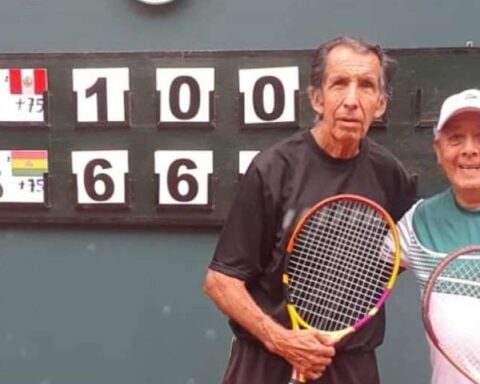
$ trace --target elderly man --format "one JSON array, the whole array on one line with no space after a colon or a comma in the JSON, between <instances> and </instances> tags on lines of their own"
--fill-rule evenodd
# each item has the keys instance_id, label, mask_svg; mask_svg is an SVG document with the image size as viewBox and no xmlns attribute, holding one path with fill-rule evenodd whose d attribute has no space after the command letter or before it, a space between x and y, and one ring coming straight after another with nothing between
<instances>
[{"instance_id":1,"label":"elderly man","mask_svg":"<svg viewBox=\"0 0 480 384\"><path fill-rule=\"evenodd\" d=\"M323 44L316 52L311 68L309 96L312 107L320 118L310 130L299 132L265 150L254 159L243 179L237 196L223 230L205 279L204 290L222 311L229 317L231 327L235 335L228 367L224 377L224 384L247 384L287 383L294 366L310 383L327 384L378 384L379 380L374 349L383 341L384 327L384 315L383 311L361 331L334 347L319 332L312 330L292 331L288 317L281 279L283 269L285 228L282 224L288 212L301 210L327 197L342 193L360 194L377 202L388 210L398 220L411 205L415 194L415 184L398 160L391 154L366 136L372 121L382 116L386 109L391 61L379 47L358 39L341 37Z\"/></svg>"},{"instance_id":2,"label":"elderly man","mask_svg":"<svg viewBox=\"0 0 480 384\"><path fill-rule=\"evenodd\" d=\"M461 247L473 244L480 244L480 90L470 89L448 97L442 105L438 123L434 129L434 141L433 145L438 163L449 181L450 187L446 190L425 200L421 200L411 208L399 222L398 227L400 231L403 266L412 268L422 288L425 284L431 271L445 255ZM433 370L432 384L468 384L472 383L455 369L432 344L430 352Z\"/></svg>"}]
</instances>

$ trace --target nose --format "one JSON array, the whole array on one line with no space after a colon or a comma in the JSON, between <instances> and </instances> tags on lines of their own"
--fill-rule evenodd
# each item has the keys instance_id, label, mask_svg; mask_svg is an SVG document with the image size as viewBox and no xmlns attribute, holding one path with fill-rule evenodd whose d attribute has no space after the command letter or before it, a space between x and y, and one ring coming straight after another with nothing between
<instances>
[{"instance_id":1,"label":"nose","mask_svg":"<svg viewBox=\"0 0 480 384\"><path fill-rule=\"evenodd\" d=\"M478 155L480 152L480 140L470 136L468 136L464 143L462 150L463 153L467 155Z\"/></svg>"},{"instance_id":2,"label":"nose","mask_svg":"<svg viewBox=\"0 0 480 384\"><path fill-rule=\"evenodd\" d=\"M357 87L355 83L351 83L346 90L346 91L344 99L344 107L348 109L355 109L357 108L359 104L358 99L358 91Z\"/></svg>"}]
</instances>

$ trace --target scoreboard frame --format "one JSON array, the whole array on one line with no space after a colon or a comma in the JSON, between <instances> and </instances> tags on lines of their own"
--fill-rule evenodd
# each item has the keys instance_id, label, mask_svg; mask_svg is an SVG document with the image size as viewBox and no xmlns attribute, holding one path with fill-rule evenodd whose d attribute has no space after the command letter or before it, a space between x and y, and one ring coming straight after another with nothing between
<instances>
[{"instance_id":1,"label":"scoreboard frame","mask_svg":"<svg viewBox=\"0 0 480 384\"><path fill-rule=\"evenodd\" d=\"M43 68L47 70L48 88L40 95L34 95L43 107L44 121L30 121L26 113L23 121L13 121L8 108L1 109L2 103L9 103L8 79L0 77L0 151L48 151L48 172L35 178L43 180L44 198L42 203L2 201L0 195L0 223L50 224L200 226L219 226L224 222L241 178L254 154L284 137L311 126L315 117L309 105L307 90L312 49L280 51L157 52L0 54L0 70ZM480 50L476 48L438 48L434 49L397 49L388 52L401 64L393 85L394 96L384 117L375 123L370 135L388 146L415 172L425 176L423 194L431 194L443 186L438 170L430 171L434 166L431 149L421 148L431 142L429 134L443 98L458 90L480 86L480 81L472 85L470 79L480 79L480 72L476 64L480 58ZM10 164L0 164L0 180L5 183L1 169L9 169ZM464 68L468 75L457 71L458 67ZM32 83L23 78L26 87ZM447 64L456 62L455 69Z\"/></svg>"}]
</instances>

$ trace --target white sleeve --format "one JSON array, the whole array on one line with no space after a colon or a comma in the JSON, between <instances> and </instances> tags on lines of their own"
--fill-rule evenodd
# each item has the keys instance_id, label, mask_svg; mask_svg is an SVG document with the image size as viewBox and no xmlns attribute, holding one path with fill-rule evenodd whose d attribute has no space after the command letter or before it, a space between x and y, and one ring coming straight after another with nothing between
<instances>
[{"instance_id":1,"label":"white sleeve","mask_svg":"<svg viewBox=\"0 0 480 384\"><path fill-rule=\"evenodd\" d=\"M411 266L409 256L411 246L412 236L411 236L414 231L413 226L413 218L415 210L422 201L423 200L419 200L412 206L396 224L398 232L400 242L401 262L401 266L405 268L410 268ZM392 252L394 248L393 239L390 233L386 240L386 245L389 251Z\"/></svg>"}]
</instances>

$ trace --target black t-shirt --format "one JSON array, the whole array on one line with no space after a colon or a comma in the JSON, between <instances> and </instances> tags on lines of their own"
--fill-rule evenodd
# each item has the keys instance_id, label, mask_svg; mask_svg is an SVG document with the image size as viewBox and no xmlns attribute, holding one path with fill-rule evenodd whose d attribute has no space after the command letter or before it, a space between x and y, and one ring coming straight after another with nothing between
<instances>
[{"instance_id":1,"label":"black t-shirt","mask_svg":"<svg viewBox=\"0 0 480 384\"><path fill-rule=\"evenodd\" d=\"M281 279L284 268L284 252L289 226L285 224L285 218L292 216L293 211L297 217L303 211L324 198L341 193L352 193L362 195L376 202L388 210L394 219L398 220L414 201L417 185L398 160L388 151L368 138L363 139L359 154L352 159L340 160L331 157L319 147L309 131L302 131L263 151L255 157L243 178L237 195L221 234L210 268L225 274L245 281L247 289L257 304L268 314L286 327L291 327L286 308L284 289ZM382 342L384 331L384 311L382 310L369 324L337 346L337 351L354 349L371 350ZM233 332L239 338L255 338L235 322L229 321Z\"/></svg>"}]
</instances>

